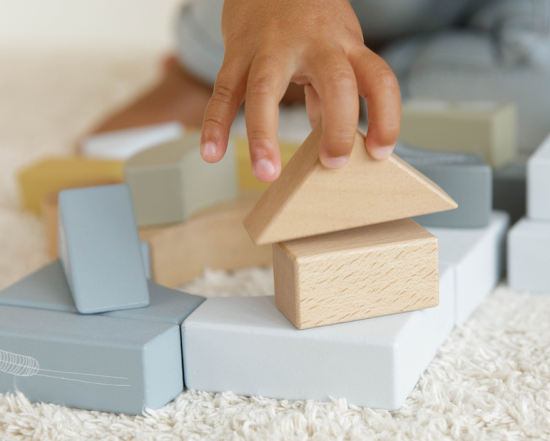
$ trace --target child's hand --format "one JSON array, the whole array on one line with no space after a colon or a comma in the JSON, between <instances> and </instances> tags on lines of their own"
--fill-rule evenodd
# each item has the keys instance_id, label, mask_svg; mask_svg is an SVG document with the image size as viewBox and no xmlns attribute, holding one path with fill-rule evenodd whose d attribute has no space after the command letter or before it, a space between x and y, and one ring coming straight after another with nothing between
<instances>
[{"instance_id":1,"label":"child's hand","mask_svg":"<svg viewBox=\"0 0 550 441\"><path fill-rule=\"evenodd\" d=\"M201 152L207 162L219 162L226 150L230 128L240 105L246 98L245 113L253 172L260 181L271 182L279 176L281 168L278 140L278 105L290 81L305 85L306 103L310 121L313 127L322 119L323 133L319 154L324 167L333 168L343 166L347 161L354 142L359 112L358 94L367 98L369 126L365 147L374 159L384 159L390 155L399 133L400 119L400 95L398 83L393 73L386 63L364 45L360 26L348 0L225 0L222 19L222 30L225 46L225 56L203 122Z\"/></svg>"}]
</instances>

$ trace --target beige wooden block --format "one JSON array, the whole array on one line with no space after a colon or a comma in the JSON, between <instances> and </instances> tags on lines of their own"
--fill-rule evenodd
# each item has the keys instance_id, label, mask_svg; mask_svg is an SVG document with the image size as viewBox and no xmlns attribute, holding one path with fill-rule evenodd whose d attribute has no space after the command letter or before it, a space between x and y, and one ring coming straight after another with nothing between
<instances>
[{"instance_id":1,"label":"beige wooden block","mask_svg":"<svg viewBox=\"0 0 550 441\"><path fill-rule=\"evenodd\" d=\"M395 155L383 161L373 160L366 152L364 135L358 131L349 162L343 168L330 170L323 167L319 160L318 149L322 131L318 126L311 134L283 170L280 176L266 191L258 203L246 218L243 224L256 244L273 243L337 231L457 208L457 204L438 186Z\"/></svg>"},{"instance_id":2,"label":"beige wooden block","mask_svg":"<svg viewBox=\"0 0 550 441\"><path fill-rule=\"evenodd\" d=\"M273 257L276 305L299 329L303 329L438 306L438 239L409 218L395 221L281 243L273 244Z\"/></svg>"},{"instance_id":3,"label":"beige wooden block","mask_svg":"<svg viewBox=\"0 0 550 441\"><path fill-rule=\"evenodd\" d=\"M404 102L402 106L402 116L399 140L415 146L435 150L454 152L470 152L479 154L490 164L494 167L500 167L514 160L517 154L517 113L514 105L485 102L462 102L415 98Z\"/></svg>"},{"instance_id":4,"label":"beige wooden block","mask_svg":"<svg viewBox=\"0 0 550 441\"><path fill-rule=\"evenodd\" d=\"M248 235L242 223L244 218L260 197L261 192L248 192L242 194L237 200L217 205L204 210L185 223L162 227L140 228L140 239L149 243L151 256L152 277L154 281L165 286L174 287L179 286L201 275L205 268L229 271L249 267L270 265L272 261L271 246L256 246Z\"/></svg>"}]
</instances>

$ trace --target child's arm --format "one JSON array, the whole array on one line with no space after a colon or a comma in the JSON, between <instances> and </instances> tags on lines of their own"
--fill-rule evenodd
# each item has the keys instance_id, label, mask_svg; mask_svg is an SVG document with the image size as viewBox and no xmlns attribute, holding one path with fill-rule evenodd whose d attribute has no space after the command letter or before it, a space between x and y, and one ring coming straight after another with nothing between
<instances>
[{"instance_id":1,"label":"child's arm","mask_svg":"<svg viewBox=\"0 0 550 441\"><path fill-rule=\"evenodd\" d=\"M320 159L327 168L338 168L346 163L353 145L359 114L358 94L367 98L369 126L366 147L373 159L385 159L391 154L399 132L400 120L400 95L398 83L393 73L386 63L364 45L361 28L348 0L225 0L222 19L225 55L203 123L201 150L203 158L209 162L220 161L226 150L230 127L241 104L246 98L245 113L253 170L256 177L263 182L270 182L278 178L281 168L277 134L278 122L278 105L290 81L305 85L307 110L312 126L323 120L323 136L320 147Z\"/></svg>"}]
</instances>

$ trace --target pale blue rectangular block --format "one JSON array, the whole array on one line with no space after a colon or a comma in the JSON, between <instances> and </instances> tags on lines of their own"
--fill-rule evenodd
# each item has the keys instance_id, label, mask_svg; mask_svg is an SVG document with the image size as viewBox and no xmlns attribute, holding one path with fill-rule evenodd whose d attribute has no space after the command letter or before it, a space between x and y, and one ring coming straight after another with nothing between
<instances>
[{"instance_id":1,"label":"pale blue rectangular block","mask_svg":"<svg viewBox=\"0 0 550 441\"><path fill-rule=\"evenodd\" d=\"M80 313L94 313L148 306L149 302L146 277L130 191L127 185L116 185L64 190L59 193L59 225L58 246L60 258L77 308Z\"/></svg>"},{"instance_id":2,"label":"pale blue rectangular block","mask_svg":"<svg viewBox=\"0 0 550 441\"><path fill-rule=\"evenodd\" d=\"M149 244L146 242L142 241L140 242L142 258L144 267L145 275L147 279L151 279L151 267L150 248Z\"/></svg>"},{"instance_id":3,"label":"pale blue rectangular block","mask_svg":"<svg viewBox=\"0 0 550 441\"><path fill-rule=\"evenodd\" d=\"M445 263L453 266L456 273L456 322L460 324L464 323L498 283L504 270L505 245L506 234L509 223L509 215L503 212L493 211L491 215L489 224L486 228L469 229L428 227L427 229L439 239L439 257L440 263Z\"/></svg>"},{"instance_id":4,"label":"pale blue rectangular block","mask_svg":"<svg viewBox=\"0 0 550 441\"><path fill-rule=\"evenodd\" d=\"M73 299L59 260L56 260L0 292L0 305L4 305L49 310L70 312L77 313ZM152 281L147 281L150 295L150 303L148 307L116 311L100 314L104 316L169 323L179 325L195 309L204 301L204 297L189 294L161 286Z\"/></svg>"},{"instance_id":5,"label":"pale blue rectangular block","mask_svg":"<svg viewBox=\"0 0 550 441\"><path fill-rule=\"evenodd\" d=\"M550 134L527 161L527 214L529 218L539 220L550 221Z\"/></svg>"},{"instance_id":6,"label":"pale blue rectangular block","mask_svg":"<svg viewBox=\"0 0 550 441\"><path fill-rule=\"evenodd\" d=\"M475 154L468 154L450 153L431 151L414 148L397 142L395 149L397 155L438 185L451 197L457 202L459 208L442 212L429 214L412 218L422 226L466 228L475 228L484 227L488 225L492 207L492 169L481 157Z\"/></svg>"},{"instance_id":7,"label":"pale blue rectangular block","mask_svg":"<svg viewBox=\"0 0 550 441\"><path fill-rule=\"evenodd\" d=\"M550 221L540 221L523 218L509 231L508 236L507 250L508 262L508 282L511 287L516 290L550 294Z\"/></svg>"},{"instance_id":8,"label":"pale blue rectangular block","mask_svg":"<svg viewBox=\"0 0 550 441\"><path fill-rule=\"evenodd\" d=\"M5 306L0 306L0 393L20 391L31 401L40 401L84 409L140 415L145 408L157 409L175 398L183 389L179 327L173 324L122 319L109 317Z\"/></svg>"},{"instance_id":9,"label":"pale blue rectangular block","mask_svg":"<svg viewBox=\"0 0 550 441\"><path fill-rule=\"evenodd\" d=\"M299 330L276 308L273 297L209 298L187 318L182 325L185 383L188 388L212 392L232 391L237 394L296 400L342 398L355 405L396 410L402 405L454 326L455 287L454 272L450 266L443 264L440 268L440 304L434 308L303 330Z\"/></svg>"}]
</instances>

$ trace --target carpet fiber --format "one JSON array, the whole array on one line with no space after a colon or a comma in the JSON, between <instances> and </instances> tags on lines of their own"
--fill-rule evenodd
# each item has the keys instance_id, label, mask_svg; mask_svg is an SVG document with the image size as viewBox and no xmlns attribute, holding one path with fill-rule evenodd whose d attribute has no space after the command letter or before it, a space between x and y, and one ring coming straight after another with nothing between
<instances>
[{"instance_id":1,"label":"carpet fiber","mask_svg":"<svg viewBox=\"0 0 550 441\"><path fill-rule=\"evenodd\" d=\"M394 412L358 408L339 398L327 403L277 400L255 397L241 397L230 393L216 394L188 391L166 406L145 416L132 417L70 409L55 405L30 403L21 395L0 395L0 440L71 440L75 439L126 440L230 439L289 440L367 439L378 440L483 440L550 439L550 297L515 293L501 286L483 304L470 320L452 333L400 411ZM46 154L61 154L69 152L75 140L103 112L122 102L154 78L154 56L117 57L100 54L0 54L0 240L0 289L47 263L44 228L39 218L19 212L14 170ZM273 293L271 269L249 269L230 274L206 271L204 276L184 287L188 292L212 296L268 295Z\"/></svg>"}]
</instances>

